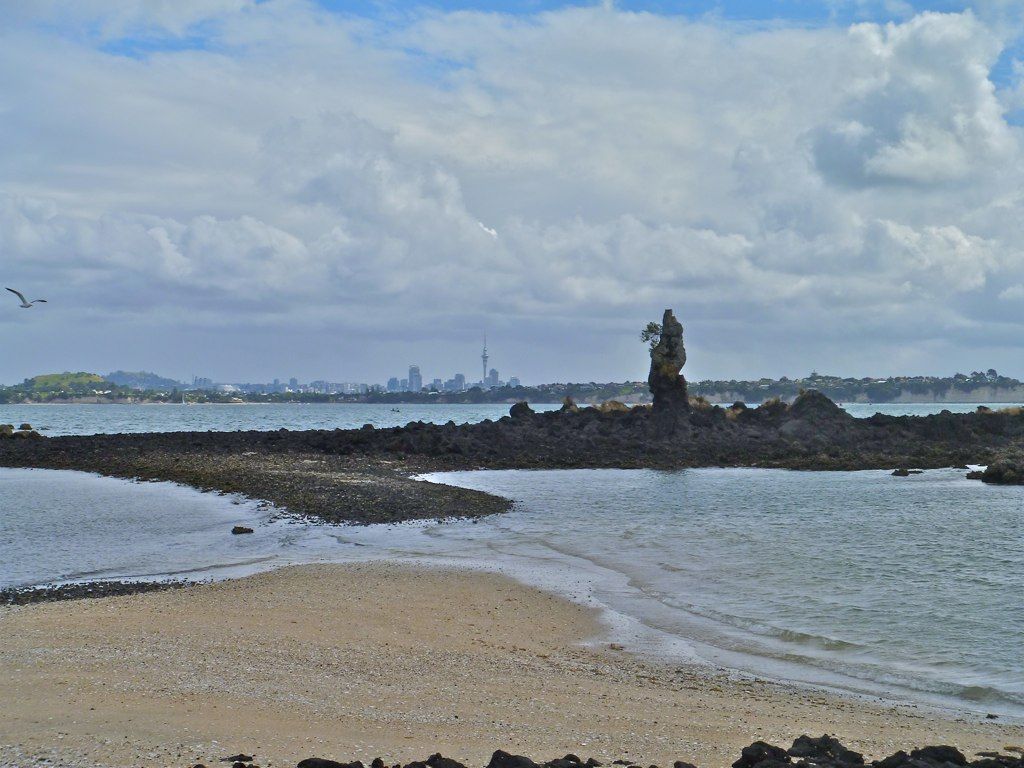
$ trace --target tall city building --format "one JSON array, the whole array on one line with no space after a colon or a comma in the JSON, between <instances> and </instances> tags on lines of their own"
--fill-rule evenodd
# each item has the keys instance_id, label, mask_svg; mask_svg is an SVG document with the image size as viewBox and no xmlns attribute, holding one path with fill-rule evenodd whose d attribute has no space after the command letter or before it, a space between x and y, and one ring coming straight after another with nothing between
<instances>
[{"instance_id":1,"label":"tall city building","mask_svg":"<svg viewBox=\"0 0 1024 768\"><path fill-rule=\"evenodd\" d=\"M387 386L387 392L395 392L399 391L400 385L399 379L396 377L392 377L388 379Z\"/></svg>"},{"instance_id":2,"label":"tall city building","mask_svg":"<svg viewBox=\"0 0 1024 768\"><path fill-rule=\"evenodd\" d=\"M491 369L485 379L485 385L492 388L500 386L499 372L495 369Z\"/></svg>"},{"instance_id":3,"label":"tall city building","mask_svg":"<svg viewBox=\"0 0 1024 768\"><path fill-rule=\"evenodd\" d=\"M408 385L409 391L416 392L420 392L422 388L422 378L419 366L417 365L412 365L409 367L408 378Z\"/></svg>"},{"instance_id":4,"label":"tall city building","mask_svg":"<svg viewBox=\"0 0 1024 768\"><path fill-rule=\"evenodd\" d=\"M481 357L482 361L482 381L486 383L488 372L488 362L489 358L486 343L486 334L484 337L483 348Z\"/></svg>"}]
</instances>

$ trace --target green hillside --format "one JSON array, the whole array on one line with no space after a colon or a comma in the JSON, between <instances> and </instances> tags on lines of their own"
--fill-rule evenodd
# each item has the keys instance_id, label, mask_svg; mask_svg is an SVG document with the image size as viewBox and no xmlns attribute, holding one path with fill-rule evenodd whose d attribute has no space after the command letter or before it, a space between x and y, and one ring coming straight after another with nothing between
<instances>
[{"instance_id":1,"label":"green hillside","mask_svg":"<svg viewBox=\"0 0 1024 768\"><path fill-rule=\"evenodd\" d=\"M25 402L46 402L78 397L92 398L99 397L109 399L122 396L130 391L110 383L97 374L85 372L64 372L40 375L26 379L20 384L8 387L0 386L0 403Z\"/></svg>"},{"instance_id":2,"label":"green hillside","mask_svg":"<svg viewBox=\"0 0 1024 768\"><path fill-rule=\"evenodd\" d=\"M97 388L104 389L106 384L104 378L96 374L84 372L65 372L40 375L25 380L23 386L27 389L38 392L75 391L92 391Z\"/></svg>"}]
</instances>

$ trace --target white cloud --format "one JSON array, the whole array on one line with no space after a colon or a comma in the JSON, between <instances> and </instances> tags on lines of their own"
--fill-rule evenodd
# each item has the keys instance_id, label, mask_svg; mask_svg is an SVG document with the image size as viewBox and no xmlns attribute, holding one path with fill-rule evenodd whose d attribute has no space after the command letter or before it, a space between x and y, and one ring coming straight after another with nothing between
<instances>
[{"instance_id":1,"label":"white cloud","mask_svg":"<svg viewBox=\"0 0 1024 768\"><path fill-rule=\"evenodd\" d=\"M939 297L976 290L985 286L988 274L997 270L999 266L994 244L978 237L967 235L955 226L927 227L920 231L891 221L878 221L872 229L868 239L878 251L881 258L893 265L895 269L909 280Z\"/></svg>"},{"instance_id":2,"label":"white cloud","mask_svg":"<svg viewBox=\"0 0 1024 768\"><path fill-rule=\"evenodd\" d=\"M255 5L254 0L77 0L71 4L55 0L33 0L30 4L17 0L1 0L0 13L11 19L25 21L40 21L68 29L98 31L100 39L108 40L131 34L166 33L177 36L184 35L194 25L240 12Z\"/></svg>"},{"instance_id":3,"label":"white cloud","mask_svg":"<svg viewBox=\"0 0 1024 768\"><path fill-rule=\"evenodd\" d=\"M265 351L271 358L330 347L357 360L366 332L401 356L402 335L431 333L444 360L444 341L487 325L504 327L508 343L551 352L528 378L642 376L642 348L618 359L602 352L610 337L675 304L721 374L794 373L771 365L883 369L896 342L928 341L940 371L949 355L971 355L977 333L1024 281L1018 128L1009 125L987 74L1006 40L974 14L921 14L897 25L856 25L848 30L746 29L594 6L521 17L479 13L422 13L399 29L329 14L300 1L108 4L96 0L55 32L42 30L22 13L0 42L0 247L12 282L69 286L37 327L48 334L82 309L98 324L134 322L174 329L292 328L299 338ZM99 47L125 33L181 36L200 25L212 39L209 49L162 50L140 59L117 55ZM87 17L100 23L102 42L69 34ZM772 349L768 336L803 339L791 350ZM714 344L729 344L734 358L715 358ZM44 21L55 6L40 4L35 11Z\"/></svg>"},{"instance_id":4,"label":"white cloud","mask_svg":"<svg viewBox=\"0 0 1024 768\"><path fill-rule=\"evenodd\" d=\"M1015 158L1018 145L1005 119L988 74L1002 48L997 35L968 12L959 15L924 13L903 24L862 24L851 29L851 40L858 54L856 69L842 86L847 100L840 108L841 120L819 128L815 135L816 164L827 177L844 184L865 185L891 183L928 184L962 181Z\"/></svg>"},{"instance_id":5,"label":"white cloud","mask_svg":"<svg viewBox=\"0 0 1024 768\"><path fill-rule=\"evenodd\" d=\"M1014 301L1024 300L1024 284L1019 284L1019 283L1002 290L998 295L1001 300Z\"/></svg>"}]
</instances>

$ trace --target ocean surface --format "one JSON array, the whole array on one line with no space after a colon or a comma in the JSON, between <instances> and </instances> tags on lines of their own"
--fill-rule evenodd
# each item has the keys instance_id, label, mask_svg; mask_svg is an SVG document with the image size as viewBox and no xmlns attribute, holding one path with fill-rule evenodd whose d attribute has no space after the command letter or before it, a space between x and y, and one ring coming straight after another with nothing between
<instances>
[{"instance_id":1,"label":"ocean surface","mask_svg":"<svg viewBox=\"0 0 1024 768\"><path fill-rule=\"evenodd\" d=\"M268 430L284 428L289 430L357 428L369 423L377 427L401 426L413 421L444 423L450 420L461 423L495 420L508 414L509 404L406 404L392 405L370 404L208 404L186 405L175 404L85 405L22 405L0 404L0 423L30 424L48 436L75 434L199 431ZM894 415L924 415L937 413L945 409L955 412L975 411L979 404L843 404L855 417L868 417L878 412ZM561 404L531 404L536 411L557 409ZM988 404L996 410L1008 404Z\"/></svg>"},{"instance_id":2,"label":"ocean surface","mask_svg":"<svg viewBox=\"0 0 1024 768\"><path fill-rule=\"evenodd\" d=\"M47 436L182 431L216 431L342 429L358 428L368 423L378 428L400 426L416 420L442 424L450 420L461 423L495 420L509 414L509 404L366 404L360 403L326 404L274 403L270 404L124 404L48 404L20 405L0 404L0 423L20 424L27 422ZM533 404L532 408L537 411L557 409L561 404Z\"/></svg>"},{"instance_id":3,"label":"ocean surface","mask_svg":"<svg viewBox=\"0 0 1024 768\"><path fill-rule=\"evenodd\" d=\"M604 610L611 639L644 653L889 698L1024 718L1024 568L1024 490L966 481L961 470L936 470L897 479L883 471L814 473L759 469L507 471L445 473L424 478L502 494L517 501L512 513L482 520L358 527L315 525L281 518L264 505L163 483L136 483L72 472L0 469L0 586L101 578L224 578L294 563L380 559L442 563L497 570ZM231 536L235 524L254 526L253 535Z\"/></svg>"}]
</instances>

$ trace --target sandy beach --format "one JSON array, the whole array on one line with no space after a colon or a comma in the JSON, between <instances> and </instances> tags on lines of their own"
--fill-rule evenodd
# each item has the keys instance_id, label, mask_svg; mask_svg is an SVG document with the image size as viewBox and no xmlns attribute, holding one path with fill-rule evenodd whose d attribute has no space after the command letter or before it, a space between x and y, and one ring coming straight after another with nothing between
<instances>
[{"instance_id":1,"label":"sandy beach","mask_svg":"<svg viewBox=\"0 0 1024 768\"><path fill-rule=\"evenodd\" d=\"M166 592L0 609L0 764L30 764L43 757L65 765L194 765L244 751L263 766L288 766L308 756L405 762L437 752L480 766L498 748L547 759L571 752L609 762L617 758L664 766L683 759L705 768L723 768L756 738L786 745L799 734L831 733L872 759L923 744L951 743L967 754L1024 743L1024 727L974 717L958 719L904 706L894 707L764 682L734 680L721 673L655 664L591 640L600 634L599 618L586 609L496 575L379 563L294 567L233 581Z\"/></svg>"}]
</instances>

